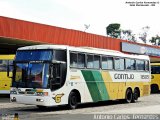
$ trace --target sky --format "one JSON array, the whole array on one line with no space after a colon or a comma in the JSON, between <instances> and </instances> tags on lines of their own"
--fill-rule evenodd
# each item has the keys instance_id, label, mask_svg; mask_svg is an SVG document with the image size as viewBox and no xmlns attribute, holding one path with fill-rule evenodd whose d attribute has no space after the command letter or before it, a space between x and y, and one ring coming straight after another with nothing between
<instances>
[{"instance_id":1,"label":"sky","mask_svg":"<svg viewBox=\"0 0 160 120\"><path fill-rule=\"evenodd\" d=\"M56 26L65 28L78 30L82 31L86 30L84 24L91 26L85 31L87 32L106 36L106 28L109 24L113 23L117 23L121 24L121 29L129 30L127 29L133 30L133 33L138 34L141 32L143 27L148 26L151 28L148 31L148 38L154 36L158 34L160 35L160 18L159 13L160 9L160 0L0 0L0 16L4 16L14 18L30 21L40 23ZM154 6L129 6L131 5L125 2L137 2L135 1L142 2L159 2Z\"/></svg>"}]
</instances>

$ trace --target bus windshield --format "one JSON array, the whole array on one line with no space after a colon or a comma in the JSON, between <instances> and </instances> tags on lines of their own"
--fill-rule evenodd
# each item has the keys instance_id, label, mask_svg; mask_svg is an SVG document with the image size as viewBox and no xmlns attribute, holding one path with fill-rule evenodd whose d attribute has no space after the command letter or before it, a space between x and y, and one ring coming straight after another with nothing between
<instances>
[{"instance_id":1,"label":"bus windshield","mask_svg":"<svg viewBox=\"0 0 160 120\"><path fill-rule=\"evenodd\" d=\"M47 63L16 63L14 73L14 80L12 85L13 87L30 88L47 88L48 82L49 72L48 74L49 68L49 64Z\"/></svg>"},{"instance_id":2,"label":"bus windshield","mask_svg":"<svg viewBox=\"0 0 160 120\"><path fill-rule=\"evenodd\" d=\"M19 50L18 52L17 50L16 57L15 61L40 61L51 60L53 55L52 52L52 50Z\"/></svg>"},{"instance_id":3,"label":"bus windshield","mask_svg":"<svg viewBox=\"0 0 160 120\"><path fill-rule=\"evenodd\" d=\"M13 82L12 86L14 87L27 88L49 88L51 85L48 85L52 83L50 82L48 82L49 76L49 71L50 71L49 67L53 61L54 63L55 64L58 60L58 63L61 63L61 65L54 68L53 73L57 73L56 75L60 75L57 77L51 79L54 79L50 81L56 81L60 82L58 84L60 85L53 85L54 86L53 89L54 89L58 88L64 84L66 72L65 70L66 68L66 51L64 50L57 50L51 49L53 50L47 49L37 49L35 50L18 50L16 54L16 57L14 63L13 78ZM61 75L59 74L58 73L61 73Z\"/></svg>"},{"instance_id":4,"label":"bus windshield","mask_svg":"<svg viewBox=\"0 0 160 120\"><path fill-rule=\"evenodd\" d=\"M152 65L151 68L151 74L160 74L160 66L156 65L158 66L154 65Z\"/></svg>"}]
</instances>

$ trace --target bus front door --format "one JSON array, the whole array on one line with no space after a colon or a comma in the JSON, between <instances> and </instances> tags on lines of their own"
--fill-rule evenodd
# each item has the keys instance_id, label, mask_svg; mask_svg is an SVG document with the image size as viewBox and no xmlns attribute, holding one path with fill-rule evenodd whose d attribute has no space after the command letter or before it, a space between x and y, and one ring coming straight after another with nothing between
<instances>
[{"instance_id":1,"label":"bus front door","mask_svg":"<svg viewBox=\"0 0 160 120\"><path fill-rule=\"evenodd\" d=\"M50 67L50 84L51 90L55 90L61 87L62 85L61 86L62 79L61 81L62 75L61 64L57 63L53 63L55 64L51 64Z\"/></svg>"}]
</instances>

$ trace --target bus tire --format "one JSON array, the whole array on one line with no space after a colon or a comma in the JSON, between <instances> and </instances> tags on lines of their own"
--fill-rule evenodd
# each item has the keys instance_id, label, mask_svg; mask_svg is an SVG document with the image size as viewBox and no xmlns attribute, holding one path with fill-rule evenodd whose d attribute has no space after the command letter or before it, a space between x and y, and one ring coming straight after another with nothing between
<instances>
[{"instance_id":1,"label":"bus tire","mask_svg":"<svg viewBox=\"0 0 160 120\"><path fill-rule=\"evenodd\" d=\"M132 102L136 102L137 101L139 96L140 96L140 92L139 92L138 88L135 88L133 94Z\"/></svg>"},{"instance_id":2,"label":"bus tire","mask_svg":"<svg viewBox=\"0 0 160 120\"><path fill-rule=\"evenodd\" d=\"M156 84L152 84L151 87L151 93L158 93L159 89L158 85Z\"/></svg>"},{"instance_id":3,"label":"bus tire","mask_svg":"<svg viewBox=\"0 0 160 120\"><path fill-rule=\"evenodd\" d=\"M71 92L69 96L68 105L70 109L74 109L77 108L78 104L79 99L78 101L78 94L77 96L76 92Z\"/></svg>"},{"instance_id":4,"label":"bus tire","mask_svg":"<svg viewBox=\"0 0 160 120\"><path fill-rule=\"evenodd\" d=\"M126 95L125 100L126 103L131 103L133 96L132 91L129 87L126 91Z\"/></svg>"}]
</instances>

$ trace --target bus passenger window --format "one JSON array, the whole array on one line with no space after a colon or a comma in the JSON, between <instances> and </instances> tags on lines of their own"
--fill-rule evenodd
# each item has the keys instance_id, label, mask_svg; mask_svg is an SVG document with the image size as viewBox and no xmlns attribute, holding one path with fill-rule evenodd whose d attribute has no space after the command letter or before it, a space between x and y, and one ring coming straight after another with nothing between
<instances>
[{"instance_id":1,"label":"bus passenger window","mask_svg":"<svg viewBox=\"0 0 160 120\"><path fill-rule=\"evenodd\" d=\"M93 61L94 67L95 69L99 69L100 67L100 56L96 56L95 54L94 59L94 63Z\"/></svg>"},{"instance_id":2,"label":"bus passenger window","mask_svg":"<svg viewBox=\"0 0 160 120\"><path fill-rule=\"evenodd\" d=\"M131 59L131 70L135 70L135 60Z\"/></svg>"},{"instance_id":3,"label":"bus passenger window","mask_svg":"<svg viewBox=\"0 0 160 120\"><path fill-rule=\"evenodd\" d=\"M102 69L113 69L113 58L111 57L102 57Z\"/></svg>"},{"instance_id":4,"label":"bus passenger window","mask_svg":"<svg viewBox=\"0 0 160 120\"><path fill-rule=\"evenodd\" d=\"M70 67L77 67L77 54L75 53L70 53Z\"/></svg>"},{"instance_id":5,"label":"bus passenger window","mask_svg":"<svg viewBox=\"0 0 160 120\"><path fill-rule=\"evenodd\" d=\"M84 68L85 66L85 54L78 54L78 68Z\"/></svg>"},{"instance_id":6,"label":"bus passenger window","mask_svg":"<svg viewBox=\"0 0 160 120\"><path fill-rule=\"evenodd\" d=\"M87 55L87 68L93 68L93 55Z\"/></svg>"},{"instance_id":7,"label":"bus passenger window","mask_svg":"<svg viewBox=\"0 0 160 120\"><path fill-rule=\"evenodd\" d=\"M107 69L108 68L107 57L102 57L102 69Z\"/></svg>"},{"instance_id":8,"label":"bus passenger window","mask_svg":"<svg viewBox=\"0 0 160 120\"><path fill-rule=\"evenodd\" d=\"M124 59L120 59L120 70L124 70Z\"/></svg>"},{"instance_id":9,"label":"bus passenger window","mask_svg":"<svg viewBox=\"0 0 160 120\"><path fill-rule=\"evenodd\" d=\"M131 59L126 59L125 61L126 65L126 69L129 70L135 70L135 60Z\"/></svg>"},{"instance_id":10,"label":"bus passenger window","mask_svg":"<svg viewBox=\"0 0 160 120\"><path fill-rule=\"evenodd\" d=\"M115 69L118 70L124 70L124 59L120 58L115 58L114 61L115 59L114 66L115 64Z\"/></svg>"},{"instance_id":11,"label":"bus passenger window","mask_svg":"<svg viewBox=\"0 0 160 120\"><path fill-rule=\"evenodd\" d=\"M137 70L145 70L145 62L142 60L136 60L136 64Z\"/></svg>"},{"instance_id":12,"label":"bus passenger window","mask_svg":"<svg viewBox=\"0 0 160 120\"><path fill-rule=\"evenodd\" d=\"M8 60L0 60L0 72L6 72L7 70L7 68Z\"/></svg>"},{"instance_id":13,"label":"bus passenger window","mask_svg":"<svg viewBox=\"0 0 160 120\"><path fill-rule=\"evenodd\" d=\"M108 57L107 59L108 65L108 69L113 69L113 58L112 57Z\"/></svg>"},{"instance_id":14,"label":"bus passenger window","mask_svg":"<svg viewBox=\"0 0 160 120\"><path fill-rule=\"evenodd\" d=\"M125 61L126 65L126 69L129 70L131 69L131 59L126 59Z\"/></svg>"},{"instance_id":15,"label":"bus passenger window","mask_svg":"<svg viewBox=\"0 0 160 120\"><path fill-rule=\"evenodd\" d=\"M120 68L120 62L119 58L115 58L114 61L114 66L116 70L119 70Z\"/></svg>"}]
</instances>

